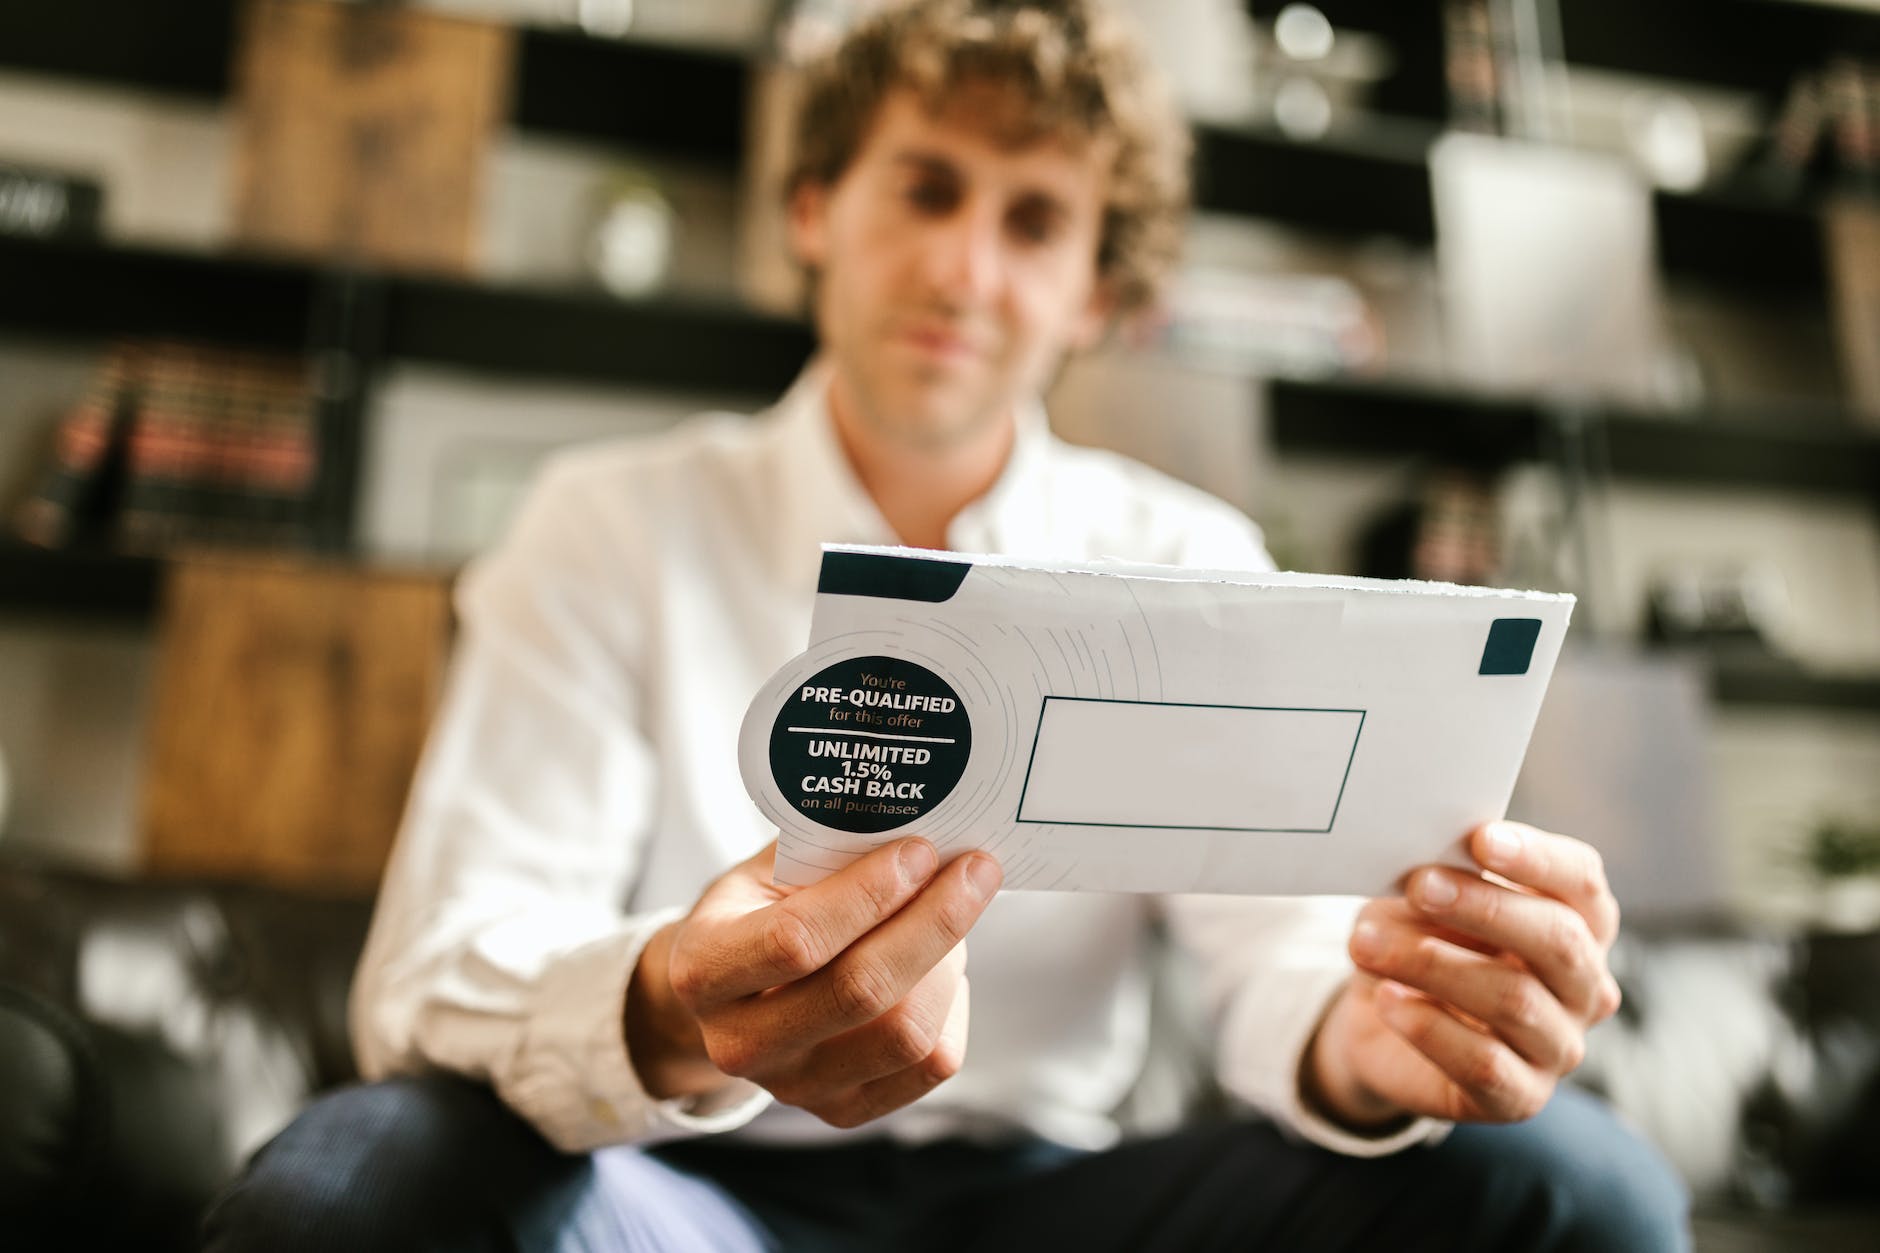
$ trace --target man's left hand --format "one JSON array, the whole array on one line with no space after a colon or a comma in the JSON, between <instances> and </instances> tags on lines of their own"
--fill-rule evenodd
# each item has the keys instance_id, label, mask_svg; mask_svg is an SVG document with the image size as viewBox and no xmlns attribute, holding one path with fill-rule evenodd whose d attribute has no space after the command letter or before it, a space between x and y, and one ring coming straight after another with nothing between
<instances>
[{"instance_id":1,"label":"man's left hand","mask_svg":"<svg viewBox=\"0 0 1880 1253\"><path fill-rule=\"evenodd\" d=\"M1585 1032L1617 1010L1621 994L1608 968L1608 953L1618 931L1619 913L1597 851L1581 841L1511 822L1496 822L1471 832L1468 849L1490 875L1431 865L1407 875L1405 896L1372 899L1360 913L1348 946L1358 971L1329 1009L1307 1051L1300 1076L1308 1100L1335 1121L1358 1131L1379 1130L1418 1114L1465 1122L1513 1122L1532 1117L1548 1102L1557 1081L1583 1060Z\"/></svg>"}]
</instances>

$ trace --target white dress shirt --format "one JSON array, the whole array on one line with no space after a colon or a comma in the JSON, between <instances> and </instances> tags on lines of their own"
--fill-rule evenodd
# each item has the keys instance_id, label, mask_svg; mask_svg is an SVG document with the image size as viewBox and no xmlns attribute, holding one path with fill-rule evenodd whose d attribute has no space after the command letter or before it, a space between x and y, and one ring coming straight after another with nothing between
<instances>
[{"instance_id":1,"label":"white dress shirt","mask_svg":"<svg viewBox=\"0 0 1880 1253\"><path fill-rule=\"evenodd\" d=\"M812 369L774 410L755 418L703 414L654 439L621 440L559 454L541 476L503 541L466 571L456 591L461 630L451 675L387 873L352 998L352 1035L367 1077L439 1067L484 1079L552 1142L569 1151L711 1131L784 1142L882 1133L907 1141L1021 1128L1073 1146L1103 1148L1119 1135L1111 1113L1141 1070L1148 1042L1145 927L1156 908L1203 963L1225 1089L1307 1138L1348 1153L1382 1154L1425 1139L1440 1128L1427 1120L1377 1140L1348 1135L1302 1107L1296 1081L1303 1044L1350 968L1344 947L1357 901L1004 892L968 938L973 1023L962 1070L923 1099L856 1132L840 1132L738 1080L705 1097L658 1101L644 1092L623 1043L623 1003L631 972L648 937L691 905L712 879L774 838L740 785L735 742L747 704L762 682L806 645L822 541L897 542L844 456L825 407L826 378ZM1071 560L1105 557L1219 568L1270 568L1257 528L1237 510L1127 459L1060 443L1030 406L999 481L950 524L949 548Z\"/></svg>"}]
</instances>

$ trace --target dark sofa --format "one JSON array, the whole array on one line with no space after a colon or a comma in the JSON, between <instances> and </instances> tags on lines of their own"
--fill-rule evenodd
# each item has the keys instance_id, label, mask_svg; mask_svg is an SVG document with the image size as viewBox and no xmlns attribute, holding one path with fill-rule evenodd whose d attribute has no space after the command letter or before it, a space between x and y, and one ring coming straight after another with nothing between
<instances>
[{"instance_id":1,"label":"dark sofa","mask_svg":"<svg viewBox=\"0 0 1880 1253\"><path fill-rule=\"evenodd\" d=\"M113 881L64 870L0 861L0 1227L8 1249L189 1249L202 1207L246 1155L314 1093L355 1077L345 1026L345 996L369 918L369 905L255 887ZM1606 1092L1668 1151L1699 1189L1698 1248L1707 1251L1880 1249L1880 935L1791 937L1715 930L1630 936L1616 960L1629 999L1619 1018L1598 1031L1581 1080Z\"/></svg>"},{"instance_id":2,"label":"dark sofa","mask_svg":"<svg viewBox=\"0 0 1880 1253\"><path fill-rule=\"evenodd\" d=\"M0 1214L1 1230L31 1234L11 1249L191 1249L201 1209L239 1162L314 1093L355 1077L344 1017L347 992L371 906L260 888L114 881L66 871L0 863Z\"/></svg>"}]
</instances>

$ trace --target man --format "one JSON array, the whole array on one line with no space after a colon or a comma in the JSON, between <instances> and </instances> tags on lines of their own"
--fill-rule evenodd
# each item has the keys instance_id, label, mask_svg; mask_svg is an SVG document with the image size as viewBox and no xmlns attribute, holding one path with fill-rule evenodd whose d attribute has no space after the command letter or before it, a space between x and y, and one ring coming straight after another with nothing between
<instances>
[{"instance_id":1,"label":"man","mask_svg":"<svg viewBox=\"0 0 1880 1253\"><path fill-rule=\"evenodd\" d=\"M1129 43L1096 4L920 0L864 24L813 77L790 204L792 241L811 272L822 357L777 409L756 422L703 418L660 440L569 453L547 473L506 541L463 581L461 656L391 864L354 998L355 1035L367 1074L407 1076L326 1097L261 1154L209 1218L214 1248L1033 1248L1661 1248L1681 1245L1681 1197L1661 1162L1588 1100L1555 1088L1619 997L1604 960L1618 922L1595 852L1577 841L1504 823L1472 833L1470 848L1496 879L1426 866L1401 897L1368 901L999 894L999 865L977 852L942 866L916 831L810 889L772 886L770 837L737 784L734 737L750 693L805 641L820 539L1247 567L1267 564L1257 533L1237 512L1128 462L1055 443L1034 400L1062 358L1147 301L1170 254L1183 197L1181 137ZM1111 1112L1142 1066L1148 1013L1143 940L1155 912L1200 960L1215 1012L1221 1084L1258 1115L1118 1147Z\"/></svg>"}]
</instances>

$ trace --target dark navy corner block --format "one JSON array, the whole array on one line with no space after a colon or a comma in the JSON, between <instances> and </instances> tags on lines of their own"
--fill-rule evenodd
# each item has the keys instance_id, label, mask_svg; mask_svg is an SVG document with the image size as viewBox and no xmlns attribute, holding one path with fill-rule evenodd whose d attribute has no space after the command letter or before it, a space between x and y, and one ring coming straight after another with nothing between
<instances>
[{"instance_id":1,"label":"dark navy corner block","mask_svg":"<svg viewBox=\"0 0 1880 1253\"><path fill-rule=\"evenodd\" d=\"M1530 618L1501 618L1493 621L1489 630L1478 673L1482 675L1519 675L1527 673L1542 624L1541 620Z\"/></svg>"},{"instance_id":2,"label":"dark navy corner block","mask_svg":"<svg viewBox=\"0 0 1880 1253\"><path fill-rule=\"evenodd\" d=\"M886 554L828 551L823 554L817 593L909 600L930 603L944 603L958 591L971 569L971 562L938 558Z\"/></svg>"}]
</instances>

